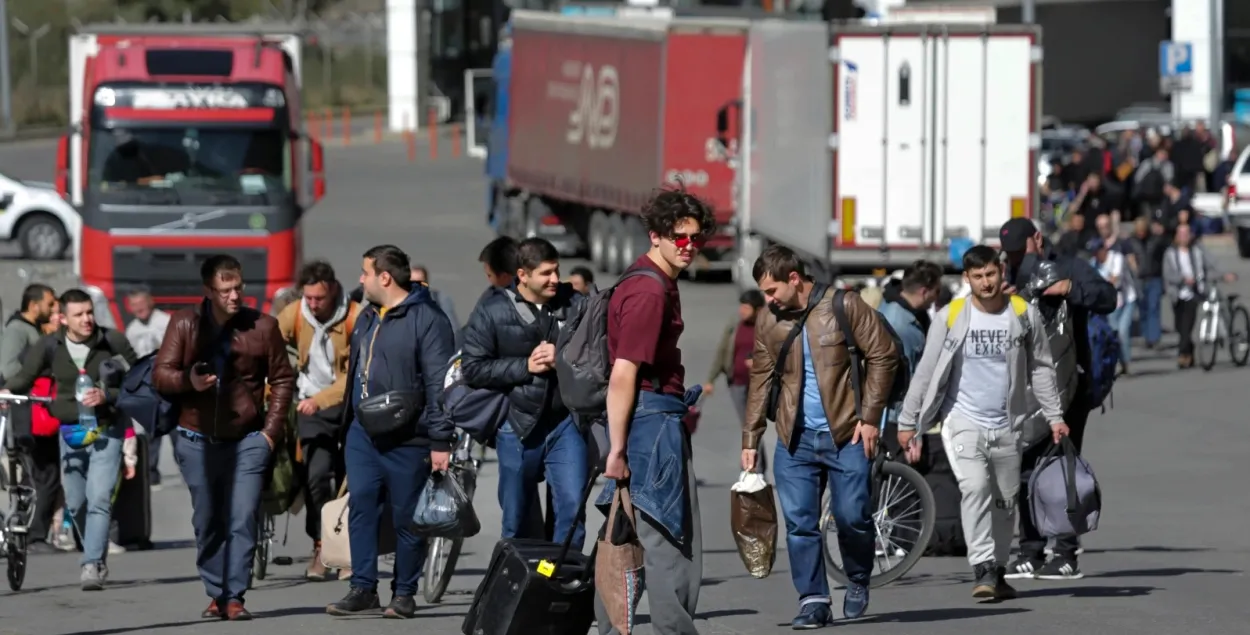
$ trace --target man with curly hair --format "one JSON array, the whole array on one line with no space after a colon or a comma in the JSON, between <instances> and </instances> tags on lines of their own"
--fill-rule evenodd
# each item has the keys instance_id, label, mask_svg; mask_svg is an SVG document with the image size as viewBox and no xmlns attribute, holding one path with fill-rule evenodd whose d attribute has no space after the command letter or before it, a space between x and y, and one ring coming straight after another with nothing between
<instances>
[{"instance_id":1,"label":"man with curly hair","mask_svg":"<svg viewBox=\"0 0 1250 635\"><path fill-rule=\"evenodd\" d=\"M696 635L695 617L702 576L701 524L695 477L691 456L690 433L683 421L693 400L687 394L679 340L684 327L676 277L690 265L716 224L710 205L679 188L661 190L643 207L641 215L652 247L626 270L609 303L607 336L609 357L612 365L607 395L609 446L604 473L610 480L597 504L606 509L619 482L627 481L637 514L637 534L645 552L646 583L653 631L663 635ZM611 633L611 623L600 601L596 606L601 633Z\"/></svg>"}]
</instances>

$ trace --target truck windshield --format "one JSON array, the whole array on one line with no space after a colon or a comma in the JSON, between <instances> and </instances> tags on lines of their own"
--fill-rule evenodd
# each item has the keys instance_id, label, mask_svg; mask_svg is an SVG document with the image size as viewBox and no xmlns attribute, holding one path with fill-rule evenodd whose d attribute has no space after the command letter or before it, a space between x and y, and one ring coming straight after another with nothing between
<instances>
[{"instance_id":1,"label":"truck windshield","mask_svg":"<svg viewBox=\"0 0 1250 635\"><path fill-rule=\"evenodd\" d=\"M271 204L289 191L289 165L285 134L279 129L190 128L117 128L92 131L89 163L89 181L105 202L127 203L196 204L203 195L210 195L216 205L252 205L260 198Z\"/></svg>"}]
</instances>

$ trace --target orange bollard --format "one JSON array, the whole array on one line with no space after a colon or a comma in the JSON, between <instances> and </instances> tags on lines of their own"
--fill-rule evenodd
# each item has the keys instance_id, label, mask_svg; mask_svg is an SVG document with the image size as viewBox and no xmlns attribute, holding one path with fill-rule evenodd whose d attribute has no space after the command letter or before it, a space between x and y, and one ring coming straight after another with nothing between
<instances>
[{"instance_id":1,"label":"orange bollard","mask_svg":"<svg viewBox=\"0 0 1250 635\"><path fill-rule=\"evenodd\" d=\"M383 137L383 114L380 112L376 112L374 118L374 140L375 144L381 144Z\"/></svg>"},{"instance_id":2,"label":"orange bollard","mask_svg":"<svg viewBox=\"0 0 1250 635\"><path fill-rule=\"evenodd\" d=\"M452 148L452 158L458 158L461 156L461 141L460 128L459 124L453 123L450 128L450 132Z\"/></svg>"},{"instance_id":3,"label":"orange bollard","mask_svg":"<svg viewBox=\"0 0 1250 635\"><path fill-rule=\"evenodd\" d=\"M342 132L343 142L345 146L350 146L351 140L351 122L350 109L344 108L342 115Z\"/></svg>"},{"instance_id":4,"label":"orange bollard","mask_svg":"<svg viewBox=\"0 0 1250 635\"><path fill-rule=\"evenodd\" d=\"M404 136L407 147L408 158L409 162L415 162L416 158L416 136L414 132L410 130L404 130Z\"/></svg>"},{"instance_id":5,"label":"orange bollard","mask_svg":"<svg viewBox=\"0 0 1250 635\"><path fill-rule=\"evenodd\" d=\"M331 109L326 108L323 113L323 119L325 128L324 133L325 131L324 137L328 140L332 139L334 132L334 128L333 113Z\"/></svg>"},{"instance_id":6,"label":"orange bollard","mask_svg":"<svg viewBox=\"0 0 1250 635\"><path fill-rule=\"evenodd\" d=\"M437 159L438 150L437 135L437 115L435 109L431 108L428 111L428 131L430 150L430 159Z\"/></svg>"},{"instance_id":7,"label":"orange bollard","mask_svg":"<svg viewBox=\"0 0 1250 635\"><path fill-rule=\"evenodd\" d=\"M319 139L319 131L317 127L317 120L312 114L306 116L305 123L305 129L310 137L315 139Z\"/></svg>"}]
</instances>

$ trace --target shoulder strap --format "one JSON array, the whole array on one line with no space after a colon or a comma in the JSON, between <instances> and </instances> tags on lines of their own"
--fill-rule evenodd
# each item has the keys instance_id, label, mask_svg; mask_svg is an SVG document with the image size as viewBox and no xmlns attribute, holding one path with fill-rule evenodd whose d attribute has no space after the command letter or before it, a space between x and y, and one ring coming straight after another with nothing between
<instances>
[{"instance_id":1,"label":"shoulder strap","mask_svg":"<svg viewBox=\"0 0 1250 635\"><path fill-rule=\"evenodd\" d=\"M862 379L861 374L863 370L862 356L855 339L853 329L848 319L845 307L845 291L840 289L835 292L833 307L835 319L844 336L850 359L850 374L857 420L863 421L862 404Z\"/></svg>"},{"instance_id":2,"label":"shoulder strap","mask_svg":"<svg viewBox=\"0 0 1250 635\"><path fill-rule=\"evenodd\" d=\"M626 280L633 277L642 276L648 277L664 285L664 281L658 273L650 269L644 268L638 268L625 272L612 287L614 289Z\"/></svg>"},{"instance_id":3,"label":"shoulder strap","mask_svg":"<svg viewBox=\"0 0 1250 635\"><path fill-rule=\"evenodd\" d=\"M954 298L948 305L948 315L946 321L946 325L948 330L953 327L959 315L962 311L966 302L966 298Z\"/></svg>"},{"instance_id":4,"label":"shoulder strap","mask_svg":"<svg viewBox=\"0 0 1250 635\"><path fill-rule=\"evenodd\" d=\"M772 373L767 412L768 418L775 421L776 417L785 365L790 350L796 340L803 330L806 320L813 309L822 300L827 288L824 284L816 284L809 297L808 305L797 318L794 325L784 341L777 355Z\"/></svg>"}]
</instances>

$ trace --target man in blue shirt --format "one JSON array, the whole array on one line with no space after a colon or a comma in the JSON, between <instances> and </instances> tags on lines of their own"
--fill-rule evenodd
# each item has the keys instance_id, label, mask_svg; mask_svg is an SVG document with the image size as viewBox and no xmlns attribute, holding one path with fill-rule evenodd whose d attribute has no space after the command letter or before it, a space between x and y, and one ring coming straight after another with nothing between
<instances>
[{"instance_id":1,"label":"man in blue shirt","mask_svg":"<svg viewBox=\"0 0 1250 635\"><path fill-rule=\"evenodd\" d=\"M825 571L821 517L825 483L831 487L831 509L848 584L842 611L849 620L864 616L869 600L868 587L873 566L876 534L871 511L870 474L882 416L899 362L894 341L880 315L852 292L840 296L843 311L834 308L840 294L812 281L798 256L787 248L776 246L766 249L754 265L754 277L772 308L758 319L743 434L742 469L752 470L757 462L760 440L769 419L776 423L778 442L773 458L777 492L785 519L792 580L799 595L799 613L792 622L793 629L816 629L832 623L831 599ZM864 362L862 370L852 364L838 314L843 313ZM857 400L850 373L861 372L862 396Z\"/></svg>"}]
</instances>

